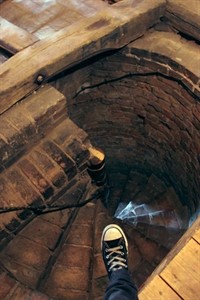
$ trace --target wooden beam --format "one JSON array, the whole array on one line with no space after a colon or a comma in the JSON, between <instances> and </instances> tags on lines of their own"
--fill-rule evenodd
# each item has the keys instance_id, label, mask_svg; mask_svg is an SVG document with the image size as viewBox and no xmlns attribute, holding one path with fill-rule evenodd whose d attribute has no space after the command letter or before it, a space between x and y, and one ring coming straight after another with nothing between
<instances>
[{"instance_id":1,"label":"wooden beam","mask_svg":"<svg viewBox=\"0 0 200 300\"><path fill-rule=\"evenodd\" d=\"M31 45L37 41L38 41L38 38L32 34L29 33L23 29L13 24L1 17L0 18L0 47L1 47L11 53L14 54L23 49Z\"/></svg>"},{"instance_id":2,"label":"wooden beam","mask_svg":"<svg viewBox=\"0 0 200 300\"><path fill-rule=\"evenodd\" d=\"M43 83L57 73L101 52L105 52L106 50L119 48L142 35L148 28L157 22L164 13L165 5L165 0L152 0L150 7L146 1L139 1L134 0L130 8L130 1L124 1L125 5L119 8L109 8L95 16L81 21L57 33L48 39L37 42L33 45L21 51L0 66L0 79L2 84L0 86L0 113L2 113L23 97L32 91L38 88L37 79L39 75Z\"/></svg>"}]
</instances>

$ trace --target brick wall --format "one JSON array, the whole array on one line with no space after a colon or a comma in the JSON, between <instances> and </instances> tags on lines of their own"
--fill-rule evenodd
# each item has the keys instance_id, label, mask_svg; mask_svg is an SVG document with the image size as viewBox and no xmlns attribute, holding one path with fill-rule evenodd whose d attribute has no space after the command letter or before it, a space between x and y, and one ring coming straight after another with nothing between
<instances>
[{"instance_id":1,"label":"brick wall","mask_svg":"<svg viewBox=\"0 0 200 300\"><path fill-rule=\"evenodd\" d=\"M167 183L172 184L184 204L189 204L192 213L198 208L198 201L200 194L199 186L200 178L199 170L200 164L200 146L199 142L200 134L200 109L198 79L198 73L194 70L195 60L189 65L182 53L182 65L175 61L176 51L167 57L162 54L155 54L143 49L130 50L130 46L115 54L109 55L94 63L90 75L90 82L83 85L77 96L68 94L68 110L71 117L78 125L86 131L94 144L103 148L106 152L109 163L112 167L116 166L121 171L131 168L142 171L148 175L153 173L161 178ZM175 46L177 36L174 41ZM191 54L193 49L191 44Z\"/></svg>"}]
</instances>

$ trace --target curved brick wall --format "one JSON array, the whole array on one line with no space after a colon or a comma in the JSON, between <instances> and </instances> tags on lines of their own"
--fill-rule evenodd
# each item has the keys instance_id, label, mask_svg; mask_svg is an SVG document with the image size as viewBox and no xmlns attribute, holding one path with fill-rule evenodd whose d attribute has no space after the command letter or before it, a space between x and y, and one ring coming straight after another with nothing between
<instances>
[{"instance_id":1,"label":"curved brick wall","mask_svg":"<svg viewBox=\"0 0 200 300\"><path fill-rule=\"evenodd\" d=\"M199 184L200 180L199 167L200 159L199 155L200 151L199 139L200 121L199 117L200 107L198 95L189 91L189 82L197 79L189 73L185 76L185 71L183 67L172 62L169 76L169 66L162 66L156 58L152 59L148 65L144 63L144 51L137 50L138 59L126 55L127 51L104 58L94 64L89 87L81 92L75 99L68 102L71 118L88 133L93 143L106 151L108 161L111 167L115 167L122 171L130 168L138 170L148 175L152 173L158 176L167 183L172 184L183 203L188 205L192 213L198 208L198 200L200 196ZM184 78L183 82L179 81L182 71Z\"/></svg>"}]
</instances>

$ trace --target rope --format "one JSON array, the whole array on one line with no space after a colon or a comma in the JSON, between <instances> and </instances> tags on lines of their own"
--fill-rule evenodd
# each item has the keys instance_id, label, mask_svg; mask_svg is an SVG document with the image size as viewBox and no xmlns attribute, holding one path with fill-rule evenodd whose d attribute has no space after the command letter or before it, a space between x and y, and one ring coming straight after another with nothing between
<instances>
[{"instance_id":1,"label":"rope","mask_svg":"<svg viewBox=\"0 0 200 300\"><path fill-rule=\"evenodd\" d=\"M95 199L97 200L98 199L105 195L105 190L102 191L98 190L98 191L94 193L91 197L81 202L76 204L60 205L49 205L31 206L26 206L8 207L0 207L0 214L16 211L27 209L32 211L36 214L38 215L41 214L46 214L46 213L58 211L66 209L74 208L78 208L83 206Z\"/></svg>"}]
</instances>

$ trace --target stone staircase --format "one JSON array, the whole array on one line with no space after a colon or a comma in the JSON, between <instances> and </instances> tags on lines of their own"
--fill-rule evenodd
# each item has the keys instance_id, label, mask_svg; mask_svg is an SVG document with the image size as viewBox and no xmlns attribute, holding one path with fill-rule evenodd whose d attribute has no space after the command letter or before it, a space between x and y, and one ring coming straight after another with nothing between
<instances>
[{"instance_id":1,"label":"stone staircase","mask_svg":"<svg viewBox=\"0 0 200 300\"><path fill-rule=\"evenodd\" d=\"M53 88L47 85L38 92L33 94L3 115L2 140L0 147L5 150L5 156L1 158L0 191L1 196L0 207L21 207L17 211L1 214L0 223L0 278L3 283L0 288L0 300L50 299L87 300L101 300L108 282L107 274L102 260L100 241L103 228L108 224L114 222L122 226L128 238L129 244L129 265L132 276L139 289L152 272L187 229L189 220L188 209L181 204L173 188L153 174L143 174L135 170L126 170L107 168L109 178L110 194L105 207L100 200L94 200L81 208L73 208L41 214L27 208L27 206L71 205L76 204L90 197L97 190L87 172L87 165L90 154L88 149L91 145L87 133L80 128L65 114L65 97ZM131 216L127 218L126 208L128 204L131 208Z\"/></svg>"},{"instance_id":2,"label":"stone staircase","mask_svg":"<svg viewBox=\"0 0 200 300\"><path fill-rule=\"evenodd\" d=\"M171 186L167 186L154 175L148 176L132 170L126 174L122 174L118 171L108 170L109 180L111 187L110 196L107 203L107 209L100 200L94 200L82 208L72 209L42 214L37 216L33 215L25 218L27 222L20 226L14 228L14 223L7 225L6 230L10 235L10 242L4 243L0 256L2 270L0 275L6 283L0 290L0 299L26 299L29 295L30 299L63 299L84 300L88 299L101 300L108 282L107 274L102 259L100 244L101 234L104 227L108 224L114 222L122 226L128 238L129 244L129 269L136 284L139 289L145 281L174 245L187 228L189 217L185 208L181 204L175 192ZM44 200L48 203L65 204L76 203L89 197L95 189L84 169L88 158L88 153L85 146L80 143L80 136L86 138L85 134L69 120L65 120L20 160L16 164L15 168L20 169L39 190ZM51 189L49 184L37 185L42 179L36 176L39 180L34 183L35 173L31 171L34 167L42 173L44 177L42 182L51 182ZM120 219L120 214L131 203L133 217ZM65 158L67 152L74 160L74 164L69 163ZM53 166L45 163L49 155L54 161ZM17 216L17 221L26 212L22 211ZM68 184L65 177L67 174ZM28 165L32 163L32 168Z\"/></svg>"},{"instance_id":3,"label":"stone staircase","mask_svg":"<svg viewBox=\"0 0 200 300\"><path fill-rule=\"evenodd\" d=\"M187 207L182 205L172 186L158 178L155 174L145 174L134 169L117 168L117 160L114 167L106 164L110 187L109 198L98 200L94 200L81 208L72 208L46 213L28 209L27 206L71 205L76 204L92 196L98 187L93 184L87 172L87 167L91 154L89 150L91 144L88 134L71 120L66 113L66 100L64 96L50 85L46 85L4 113L1 117L1 124L0 149L6 154L1 158L0 191L0 207L21 208L1 215L0 222L0 278L3 283L0 288L0 300L50 299L97 300L101 299L108 283L108 277L102 259L100 241L103 228L108 224L113 222L122 226L128 238L129 244L129 269L136 284L139 289L155 268L172 248L188 227L189 217ZM131 208L127 215L127 207Z\"/></svg>"}]
</instances>

